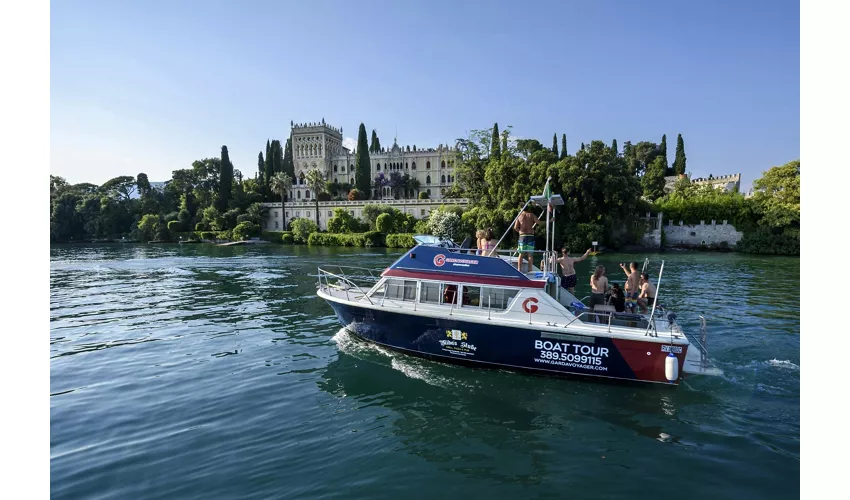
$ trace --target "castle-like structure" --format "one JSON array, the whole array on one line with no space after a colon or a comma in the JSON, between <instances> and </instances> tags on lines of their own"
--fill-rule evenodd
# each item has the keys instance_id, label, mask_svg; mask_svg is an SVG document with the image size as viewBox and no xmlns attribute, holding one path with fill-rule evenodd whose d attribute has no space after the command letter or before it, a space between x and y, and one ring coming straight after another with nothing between
<instances>
[{"instance_id":1,"label":"castle-like structure","mask_svg":"<svg viewBox=\"0 0 850 500\"><path fill-rule=\"evenodd\" d=\"M295 182L288 198L294 201L309 200L316 194L311 192L305 180L308 171L318 169L328 182L353 185L355 181L356 159L355 152L343 146L343 129L327 125L323 118L321 122L297 124L291 121L291 143L295 173ZM393 172L418 180L419 188L414 191L427 193L430 199L440 200L455 182L455 165L457 154L456 148L441 145L436 148L419 149L399 146L395 140L388 150L370 154L372 191L369 196L373 199L390 198L393 194L388 183ZM408 196L416 197L418 193L414 192Z\"/></svg>"},{"instance_id":2,"label":"castle-like structure","mask_svg":"<svg viewBox=\"0 0 850 500\"><path fill-rule=\"evenodd\" d=\"M720 189L727 192L731 192L735 191L740 192L741 174L737 173L715 177L712 175L706 178L701 177L690 179L690 182L695 185L710 185L716 189ZM665 179L665 192L670 192L674 191L675 183L679 180L679 176L667 176Z\"/></svg>"}]
</instances>

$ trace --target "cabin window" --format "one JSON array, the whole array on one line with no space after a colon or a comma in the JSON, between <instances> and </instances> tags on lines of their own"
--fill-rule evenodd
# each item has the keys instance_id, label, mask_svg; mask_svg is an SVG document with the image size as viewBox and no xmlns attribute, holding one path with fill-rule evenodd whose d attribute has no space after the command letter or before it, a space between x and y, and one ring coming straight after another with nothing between
<instances>
[{"instance_id":1,"label":"cabin window","mask_svg":"<svg viewBox=\"0 0 850 500\"><path fill-rule=\"evenodd\" d=\"M386 298L394 300L413 301L416 299L417 282L413 280L388 280L386 290Z\"/></svg>"},{"instance_id":2,"label":"cabin window","mask_svg":"<svg viewBox=\"0 0 850 500\"><path fill-rule=\"evenodd\" d=\"M463 286L462 299L461 303L462 307L480 307L481 287L477 286Z\"/></svg>"},{"instance_id":3,"label":"cabin window","mask_svg":"<svg viewBox=\"0 0 850 500\"><path fill-rule=\"evenodd\" d=\"M441 301L441 283L426 282L422 282L420 292L420 303L428 303L439 304Z\"/></svg>"},{"instance_id":4,"label":"cabin window","mask_svg":"<svg viewBox=\"0 0 850 500\"><path fill-rule=\"evenodd\" d=\"M506 310L513 298L517 295L519 291L518 289L497 288L483 288L481 291L481 308L489 308L492 310Z\"/></svg>"}]
</instances>

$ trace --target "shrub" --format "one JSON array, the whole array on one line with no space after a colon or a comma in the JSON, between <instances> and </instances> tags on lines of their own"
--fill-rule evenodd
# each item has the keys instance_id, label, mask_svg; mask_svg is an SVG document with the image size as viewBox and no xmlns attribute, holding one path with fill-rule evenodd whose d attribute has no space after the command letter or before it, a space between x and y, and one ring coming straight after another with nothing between
<instances>
[{"instance_id":1,"label":"shrub","mask_svg":"<svg viewBox=\"0 0 850 500\"><path fill-rule=\"evenodd\" d=\"M183 209L178 212L178 220L185 225L188 225L191 215L189 211L185 209Z\"/></svg>"},{"instance_id":2,"label":"shrub","mask_svg":"<svg viewBox=\"0 0 850 500\"><path fill-rule=\"evenodd\" d=\"M215 234L214 232L206 231L202 231L200 232L196 232L196 236L200 239L205 240L214 240L215 238Z\"/></svg>"},{"instance_id":3,"label":"shrub","mask_svg":"<svg viewBox=\"0 0 850 500\"><path fill-rule=\"evenodd\" d=\"M322 192L317 195L317 197L318 201L322 202L323 201L330 201L331 197L332 196L328 193L326 192Z\"/></svg>"},{"instance_id":4,"label":"shrub","mask_svg":"<svg viewBox=\"0 0 850 500\"><path fill-rule=\"evenodd\" d=\"M321 233L315 232L310 234L308 238L308 244L320 246L345 246L362 247L383 246L383 235L375 231L363 233Z\"/></svg>"},{"instance_id":5,"label":"shrub","mask_svg":"<svg viewBox=\"0 0 850 500\"><path fill-rule=\"evenodd\" d=\"M291 244L295 241L291 232L283 232L280 239L281 243L287 244Z\"/></svg>"},{"instance_id":6,"label":"shrub","mask_svg":"<svg viewBox=\"0 0 850 500\"><path fill-rule=\"evenodd\" d=\"M422 200L426 200L429 199L427 192L423 191L419 193L418 198L418 199Z\"/></svg>"},{"instance_id":7,"label":"shrub","mask_svg":"<svg viewBox=\"0 0 850 500\"><path fill-rule=\"evenodd\" d=\"M215 237L216 239L227 240L232 240L232 231L228 230L223 230L225 231L219 231L215 232Z\"/></svg>"},{"instance_id":8,"label":"shrub","mask_svg":"<svg viewBox=\"0 0 850 500\"><path fill-rule=\"evenodd\" d=\"M205 222L201 221L203 222L200 222L196 223L195 228L196 231L208 231L209 229L209 225Z\"/></svg>"},{"instance_id":9,"label":"shrub","mask_svg":"<svg viewBox=\"0 0 850 500\"><path fill-rule=\"evenodd\" d=\"M337 233L358 232L360 227L359 221L350 214L347 210L341 208L337 208L333 210L334 215L328 222L328 232Z\"/></svg>"},{"instance_id":10,"label":"shrub","mask_svg":"<svg viewBox=\"0 0 850 500\"><path fill-rule=\"evenodd\" d=\"M463 235L462 228L461 218L457 213L443 211L438 209L432 212L429 221L430 233L437 237L450 239L454 241L461 239Z\"/></svg>"},{"instance_id":11,"label":"shrub","mask_svg":"<svg viewBox=\"0 0 850 500\"><path fill-rule=\"evenodd\" d=\"M391 215L387 213L383 213L377 217L375 226L377 231L381 233L387 234L393 230L393 219Z\"/></svg>"},{"instance_id":12,"label":"shrub","mask_svg":"<svg viewBox=\"0 0 850 500\"><path fill-rule=\"evenodd\" d=\"M174 233L181 231L183 227L182 223L176 220L172 220L167 223L167 228L169 232Z\"/></svg>"},{"instance_id":13,"label":"shrub","mask_svg":"<svg viewBox=\"0 0 850 500\"><path fill-rule=\"evenodd\" d=\"M777 255L800 255L800 242L798 232L793 231L780 231L765 227L762 227L755 231L751 232L745 232L742 238L736 246L736 250L747 253Z\"/></svg>"},{"instance_id":14,"label":"shrub","mask_svg":"<svg viewBox=\"0 0 850 500\"><path fill-rule=\"evenodd\" d=\"M290 228L295 242L304 243L302 242L307 242L310 235L312 233L318 232L318 228L316 224L313 220L305 218L298 218L291 221Z\"/></svg>"},{"instance_id":15,"label":"shrub","mask_svg":"<svg viewBox=\"0 0 850 500\"><path fill-rule=\"evenodd\" d=\"M387 234L385 238L385 246L391 248L411 248L417 245L414 239L413 240L414 233L396 233L392 234Z\"/></svg>"},{"instance_id":16,"label":"shrub","mask_svg":"<svg viewBox=\"0 0 850 500\"><path fill-rule=\"evenodd\" d=\"M222 214L222 218L224 222L224 229L231 229L235 228L238 223L238 218L240 214L240 209L231 209L233 210L228 210Z\"/></svg>"},{"instance_id":17,"label":"shrub","mask_svg":"<svg viewBox=\"0 0 850 500\"><path fill-rule=\"evenodd\" d=\"M242 240L255 235L259 234L260 230L259 226L249 221L240 223L233 229L232 233L233 239L238 240Z\"/></svg>"},{"instance_id":18,"label":"shrub","mask_svg":"<svg viewBox=\"0 0 850 500\"><path fill-rule=\"evenodd\" d=\"M363 195L357 188L350 190L347 197L349 201L353 201L365 199Z\"/></svg>"},{"instance_id":19,"label":"shrub","mask_svg":"<svg viewBox=\"0 0 850 500\"><path fill-rule=\"evenodd\" d=\"M423 219L417 221L414 226L413 230L415 234L430 234L429 219Z\"/></svg>"}]
</instances>

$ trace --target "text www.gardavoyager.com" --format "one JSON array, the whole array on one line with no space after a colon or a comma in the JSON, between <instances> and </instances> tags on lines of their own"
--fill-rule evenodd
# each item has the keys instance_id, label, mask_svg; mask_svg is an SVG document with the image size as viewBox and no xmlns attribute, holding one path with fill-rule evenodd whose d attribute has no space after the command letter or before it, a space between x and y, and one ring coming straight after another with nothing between
<instances>
[{"instance_id":1,"label":"text www.gardavoyager.com","mask_svg":"<svg viewBox=\"0 0 850 500\"><path fill-rule=\"evenodd\" d=\"M607 371L607 367L603 366L588 365L575 363L571 362L567 362L556 360L533 358L535 362L562 366L569 367L586 369L591 370L603 371Z\"/></svg>"}]
</instances>

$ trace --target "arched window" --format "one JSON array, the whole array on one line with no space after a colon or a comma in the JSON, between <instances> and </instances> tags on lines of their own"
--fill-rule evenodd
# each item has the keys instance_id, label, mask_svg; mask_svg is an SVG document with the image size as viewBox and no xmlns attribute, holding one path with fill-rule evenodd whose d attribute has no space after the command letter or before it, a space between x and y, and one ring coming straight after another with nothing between
<instances>
[{"instance_id":1,"label":"arched window","mask_svg":"<svg viewBox=\"0 0 850 500\"><path fill-rule=\"evenodd\" d=\"M445 189L441 189L441 196L444 196L445 194Z\"/></svg>"},{"instance_id":2,"label":"arched window","mask_svg":"<svg viewBox=\"0 0 850 500\"><path fill-rule=\"evenodd\" d=\"M349 171L353 172L355 169L354 165L350 165Z\"/></svg>"},{"instance_id":3,"label":"arched window","mask_svg":"<svg viewBox=\"0 0 850 500\"><path fill-rule=\"evenodd\" d=\"M441 177L441 183L446 183L446 177L447 176L443 175Z\"/></svg>"},{"instance_id":4,"label":"arched window","mask_svg":"<svg viewBox=\"0 0 850 500\"><path fill-rule=\"evenodd\" d=\"M338 172L338 165L335 164L334 167L334 172Z\"/></svg>"},{"instance_id":5,"label":"arched window","mask_svg":"<svg viewBox=\"0 0 850 500\"><path fill-rule=\"evenodd\" d=\"M427 189L427 193L430 198L431 195L432 194L430 189Z\"/></svg>"},{"instance_id":6,"label":"arched window","mask_svg":"<svg viewBox=\"0 0 850 500\"><path fill-rule=\"evenodd\" d=\"M291 189L289 192L289 197L287 198L292 199L293 197L293 195Z\"/></svg>"},{"instance_id":7,"label":"arched window","mask_svg":"<svg viewBox=\"0 0 850 500\"><path fill-rule=\"evenodd\" d=\"M426 169L430 169L431 168L430 161L426 161Z\"/></svg>"},{"instance_id":8,"label":"arched window","mask_svg":"<svg viewBox=\"0 0 850 500\"><path fill-rule=\"evenodd\" d=\"M406 161L405 163L405 168L406 170L409 169L409 165Z\"/></svg>"},{"instance_id":9,"label":"arched window","mask_svg":"<svg viewBox=\"0 0 850 500\"><path fill-rule=\"evenodd\" d=\"M416 165L415 161L411 163L411 169L415 170L416 169Z\"/></svg>"},{"instance_id":10,"label":"arched window","mask_svg":"<svg viewBox=\"0 0 850 500\"><path fill-rule=\"evenodd\" d=\"M310 197L310 192L309 190L305 190L305 199L309 199Z\"/></svg>"},{"instance_id":11,"label":"arched window","mask_svg":"<svg viewBox=\"0 0 850 500\"><path fill-rule=\"evenodd\" d=\"M377 171L380 171L381 169L381 165L379 162L377 165Z\"/></svg>"},{"instance_id":12,"label":"arched window","mask_svg":"<svg viewBox=\"0 0 850 500\"><path fill-rule=\"evenodd\" d=\"M338 178L335 177L334 179L334 183L337 183L338 185Z\"/></svg>"},{"instance_id":13,"label":"arched window","mask_svg":"<svg viewBox=\"0 0 850 500\"><path fill-rule=\"evenodd\" d=\"M431 178L429 174L426 178L426 184L430 184L431 182Z\"/></svg>"},{"instance_id":14,"label":"arched window","mask_svg":"<svg viewBox=\"0 0 850 500\"><path fill-rule=\"evenodd\" d=\"M442 162L441 160L441 168L445 168L446 167L446 163L444 159Z\"/></svg>"},{"instance_id":15,"label":"arched window","mask_svg":"<svg viewBox=\"0 0 850 500\"><path fill-rule=\"evenodd\" d=\"M297 191L297 198L300 199L301 197L301 191L299 191L301 190Z\"/></svg>"}]
</instances>

